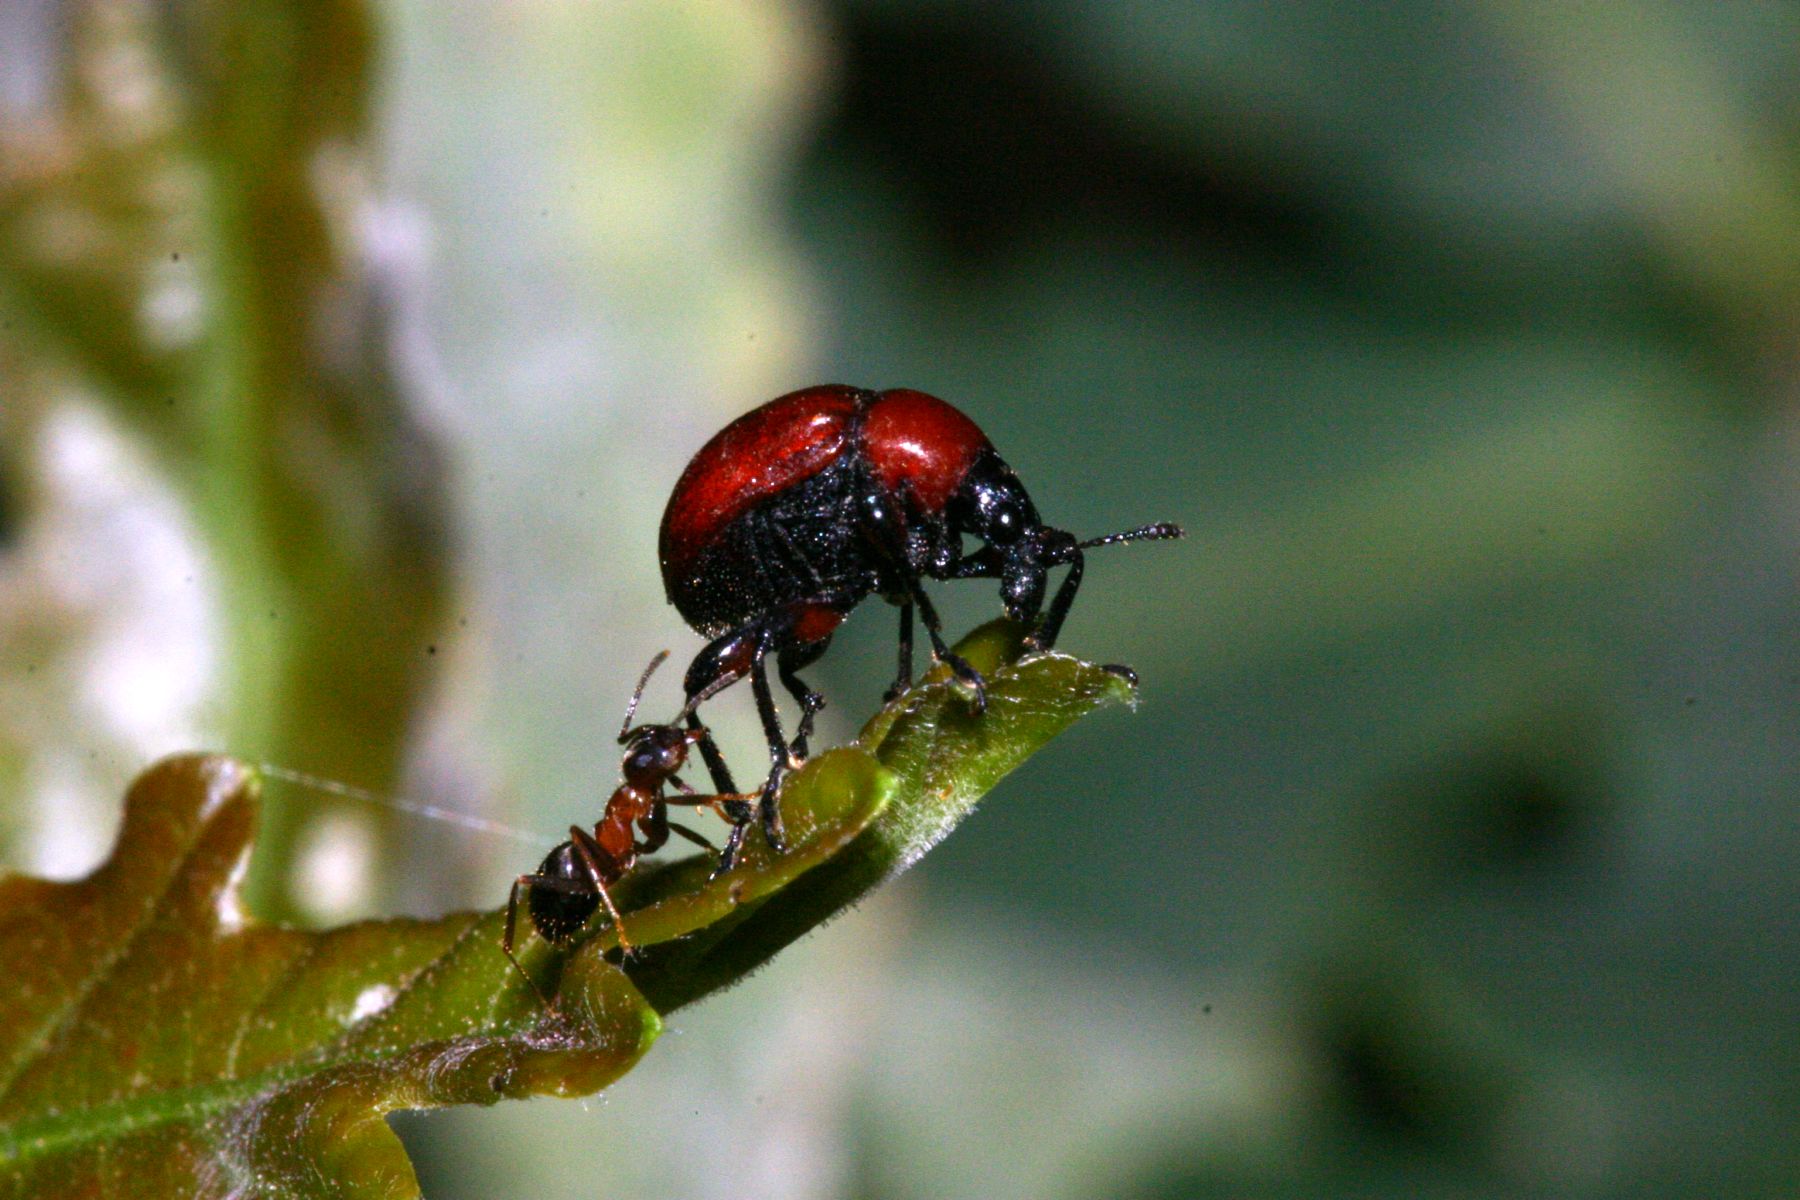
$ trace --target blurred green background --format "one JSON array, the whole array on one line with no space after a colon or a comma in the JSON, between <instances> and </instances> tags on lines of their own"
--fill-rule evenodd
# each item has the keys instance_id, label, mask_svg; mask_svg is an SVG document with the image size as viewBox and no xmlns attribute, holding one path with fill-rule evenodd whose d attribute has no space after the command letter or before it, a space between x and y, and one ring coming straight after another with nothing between
<instances>
[{"instance_id":1,"label":"blurred green background","mask_svg":"<svg viewBox=\"0 0 1800 1200\"><path fill-rule=\"evenodd\" d=\"M605 1098L399 1118L429 1195L866 1197L1791 1196L1800 1182L1800 372L1800 9L1780 4L874 2L7 0L0 8L0 850L9 866L72 876L106 853L125 781L157 754L203 745L541 830L525 846L275 786L252 886L260 911L287 920L492 904L570 821L592 819L617 770L613 723L644 660L699 644L660 597L654 526L681 463L729 417L794 386L829 380L936 392L978 419L1054 522L1084 535L1174 518L1190 540L1096 554L1063 646L1143 673L1142 709L1091 720L1029 764L917 870L738 989L693 1011ZM892 615L871 602L814 673L832 701L821 745L849 736L891 677ZM760 755L747 693L711 712L738 762ZM955 631L997 611L991 587L938 588ZM649 711L673 710L677 682L662 678Z\"/></svg>"}]
</instances>

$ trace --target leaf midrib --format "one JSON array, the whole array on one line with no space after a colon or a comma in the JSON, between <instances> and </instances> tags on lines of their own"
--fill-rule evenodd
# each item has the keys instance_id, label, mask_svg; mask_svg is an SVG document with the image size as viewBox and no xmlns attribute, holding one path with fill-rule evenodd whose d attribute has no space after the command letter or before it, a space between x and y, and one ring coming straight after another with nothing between
<instances>
[{"instance_id":1,"label":"leaf midrib","mask_svg":"<svg viewBox=\"0 0 1800 1200\"><path fill-rule=\"evenodd\" d=\"M245 1101L276 1093L286 1085L302 1081L329 1067L332 1051L342 1048L342 1037L309 1054L243 1077L161 1089L54 1116L31 1118L0 1129L0 1162L13 1165L79 1144L139 1132L169 1123L207 1117L241 1106ZM386 1053L359 1054L355 1061L366 1064L384 1065L418 1051L421 1044L409 1044ZM464 1035L483 1041L486 1035ZM449 1038L444 1044L465 1039Z\"/></svg>"}]
</instances>

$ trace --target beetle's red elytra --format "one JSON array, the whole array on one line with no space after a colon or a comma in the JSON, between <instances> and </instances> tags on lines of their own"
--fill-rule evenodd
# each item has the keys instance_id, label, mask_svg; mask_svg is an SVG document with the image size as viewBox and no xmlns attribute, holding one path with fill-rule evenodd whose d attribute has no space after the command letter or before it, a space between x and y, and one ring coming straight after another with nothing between
<instances>
[{"instance_id":1,"label":"beetle's red elytra","mask_svg":"<svg viewBox=\"0 0 1800 1200\"><path fill-rule=\"evenodd\" d=\"M965 415L933 396L907 389L893 389L880 394L864 415L863 444L877 481L891 493L906 488L923 511L940 514L979 456L992 448L983 432Z\"/></svg>"},{"instance_id":2,"label":"beetle's red elytra","mask_svg":"<svg viewBox=\"0 0 1800 1200\"><path fill-rule=\"evenodd\" d=\"M763 499L811 478L841 456L857 406L855 388L823 387L786 395L733 421L698 452L680 477L665 511L658 547L665 577L684 569L700 549L712 542L725 527Z\"/></svg>"},{"instance_id":3,"label":"beetle's red elytra","mask_svg":"<svg viewBox=\"0 0 1800 1200\"><path fill-rule=\"evenodd\" d=\"M688 699L682 717L697 731L699 703L747 675L751 680L772 763L757 806L771 846L783 844L775 793L791 764L805 757L814 716L825 701L796 675L824 652L839 623L867 596L880 595L900 607L900 650L895 692L911 684L913 611L917 609L937 659L947 663L981 706L986 694L981 676L946 646L937 614L922 586L923 579L997 578L1006 614L1031 627L1030 645L1051 649L1080 584L1086 549L1120 542L1181 537L1179 525L1161 523L1085 541L1043 523L1021 482L973 421L945 401L912 389L872 391L833 383L790 392L732 421L699 450L678 480L663 517L658 548L668 597L692 628L713 639L694 659L683 682ZM774 653L780 680L802 707L801 720L791 743L782 732L764 664ZM711 737L700 736L698 745L720 793L738 791ZM1070 568L1047 609L1044 604L1048 571L1057 565ZM729 870L746 830L739 824L721 855L720 870ZM981 545L965 553L965 535Z\"/></svg>"}]
</instances>

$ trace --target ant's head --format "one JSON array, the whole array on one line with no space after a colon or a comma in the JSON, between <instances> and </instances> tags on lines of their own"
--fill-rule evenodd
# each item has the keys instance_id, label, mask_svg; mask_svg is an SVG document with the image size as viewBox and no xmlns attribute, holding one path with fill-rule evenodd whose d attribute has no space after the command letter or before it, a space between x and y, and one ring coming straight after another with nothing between
<instances>
[{"instance_id":1,"label":"ant's head","mask_svg":"<svg viewBox=\"0 0 1800 1200\"><path fill-rule=\"evenodd\" d=\"M654 657L643 672L627 708L618 739L624 750L621 770L627 784L631 787L649 791L659 791L669 778L684 767L689 748L707 736L704 729L684 730L675 724L648 724L632 727L631 722L650 676L667 657L668 651L664 650Z\"/></svg>"},{"instance_id":2,"label":"ant's head","mask_svg":"<svg viewBox=\"0 0 1800 1200\"><path fill-rule=\"evenodd\" d=\"M629 730L622 739L625 747L621 770L627 784L638 789L656 790L685 765L688 749L704 735L702 730L685 730L673 725L648 724Z\"/></svg>"}]
</instances>

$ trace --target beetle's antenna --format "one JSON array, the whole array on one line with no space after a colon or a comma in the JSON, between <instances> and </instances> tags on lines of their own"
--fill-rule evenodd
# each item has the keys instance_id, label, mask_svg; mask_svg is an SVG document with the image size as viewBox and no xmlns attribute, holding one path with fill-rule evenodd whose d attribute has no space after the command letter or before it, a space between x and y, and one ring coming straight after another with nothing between
<instances>
[{"instance_id":1,"label":"beetle's antenna","mask_svg":"<svg viewBox=\"0 0 1800 1200\"><path fill-rule=\"evenodd\" d=\"M655 655L642 673L627 707L618 738L622 745L627 739L632 721L651 676L668 656L670 651L664 649Z\"/></svg>"},{"instance_id":2,"label":"beetle's antenna","mask_svg":"<svg viewBox=\"0 0 1800 1200\"><path fill-rule=\"evenodd\" d=\"M1133 530L1111 534L1079 542L1075 548L1082 550L1108 545L1141 540L1171 540L1185 537L1185 530L1178 524L1167 521L1143 526Z\"/></svg>"},{"instance_id":3,"label":"beetle's antenna","mask_svg":"<svg viewBox=\"0 0 1800 1200\"><path fill-rule=\"evenodd\" d=\"M254 768L263 776L330 795L446 822L470 830L503 837L539 846L550 839L544 835L523 830L461 811L427 803L407 800L269 763L257 763Z\"/></svg>"}]
</instances>

